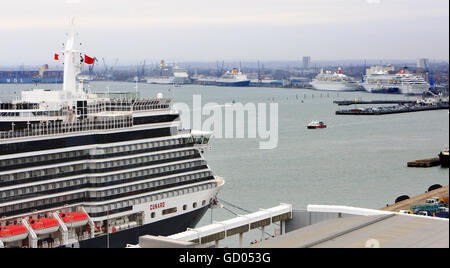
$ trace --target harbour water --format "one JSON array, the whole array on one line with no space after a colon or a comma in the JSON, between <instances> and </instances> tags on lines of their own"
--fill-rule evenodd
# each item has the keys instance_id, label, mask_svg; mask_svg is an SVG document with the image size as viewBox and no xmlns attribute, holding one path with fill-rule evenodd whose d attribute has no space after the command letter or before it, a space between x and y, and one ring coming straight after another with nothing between
<instances>
[{"instance_id":1,"label":"harbour water","mask_svg":"<svg viewBox=\"0 0 450 268\"><path fill-rule=\"evenodd\" d=\"M279 115L279 137L278 148L271 150L259 150L259 139L211 139L212 150L207 152L206 157L210 166L215 173L225 178L226 184L218 197L250 211L272 207L281 203L290 203L297 209L304 209L309 204L327 204L344 205L377 209L391 203L400 195L414 196L423 193L433 184L449 185L449 170L438 167L427 169L418 169L408 168L406 163L413 160L436 157L440 151L448 147L449 133L449 115L447 110L377 116L336 116L335 111L340 108L332 101L360 99L365 100L412 99L401 95L370 94L363 92L321 92L303 89L261 88L228 88L188 85L174 88L170 86L139 84L138 89L143 97L154 97L158 92L175 97L175 101L185 103L192 107L192 95L201 95L203 104L213 102L221 104L230 103L234 100L243 103L278 103ZM90 82L91 91L104 91L108 86L111 92L118 91L134 91L135 84L114 82ZM11 99L23 89L30 89L33 85L0 85L0 100ZM326 130L307 130L306 125L313 120L322 120L329 126ZM227 210L213 210L212 220L219 221L234 217ZM207 214L199 225L211 224L211 215ZM58 88L62 85L45 85L44 88ZM245 212L228 207L238 213L245 214Z\"/></svg>"}]
</instances>

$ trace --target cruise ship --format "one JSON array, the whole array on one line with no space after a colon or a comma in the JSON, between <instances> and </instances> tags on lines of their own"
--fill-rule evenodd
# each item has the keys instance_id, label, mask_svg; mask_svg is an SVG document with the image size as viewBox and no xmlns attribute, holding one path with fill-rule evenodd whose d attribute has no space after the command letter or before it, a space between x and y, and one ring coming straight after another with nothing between
<instances>
[{"instance_id":1,"label":"cruise ship","mask_svg":"<svg viewBox=\"0 0 450 268\"><path fill-rule=\"evenodd\" d=\"M400 70L396 74L393 66L374 66L367 69L361 85L367 92L374 93L402 94L409 95L420 95L429 90L430 85L422 76L409 72L405 69Z\"/></svg>"},{"instance_id":2,"label":"cruise ship","mask_svg":"<svg viewBox=\"0 0 450 268\"><path fill-rule=\"evenodd\" d=\"M360 89L360 85L355 81L351 78L344 74L340 67L337 72L326 71L324 72L322 68L321 72L312 80L311 85L315 90L326 91L357 91Z\"/></svg>"},{"instance_id":3,"label":"cruise ship","mask_svg":"<svg viewBox=\"0 0 450 268\"><path fill-rule=\"evenodd\" d=\"M77 83L76 76L80 70L80 53L76 46L74 26L72 22L64 50L64 81L62 90L35 89L21 92L21 100L0 102L0 248L56 248L60 247L77 248L122 248L129 244L136 244L141 235L168 235L184 231L195 226L211 206L216 203L218 193L224 184L224 180L213 174L203 156L211 135L206 132L180 130L180 115L172 106L172 101L159 94L153 99L143 99L132 93L104 94L87 93L82 83Z\"/></svg>"},{"instance_id":4,"label":"cruise ship","mask_svg":"<svg viewBox=\"0 0 450 268\"><path fill-rule=\"evenodd\" d=\"M250 86L250 84L251 80L247 78L247 76L239 69L235 68L231 71L227 71L221 78L216 81L216 85L219 86L242 87L246 87Z\"/></svg>"},{"instance_id":5,"label":"cruise ship","mask_svg":"<svg viewBox=\"0 0 450 268\"><path fill-rule=\"evenodd\" d=\"M163 59L160 64L159 74L156 76L150 76L145 78L146 82L149 84L166 84L183 85L190 82L189 75L186 70L177 66L170 66L166 65L165 61Z\"/></svg>"}]
</instances>

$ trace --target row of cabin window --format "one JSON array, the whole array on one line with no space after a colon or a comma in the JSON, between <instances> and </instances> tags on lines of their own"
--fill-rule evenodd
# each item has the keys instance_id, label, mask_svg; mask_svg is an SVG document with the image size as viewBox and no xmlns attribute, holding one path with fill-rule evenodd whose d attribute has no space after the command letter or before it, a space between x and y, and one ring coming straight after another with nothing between
<instances>
[{"instance_id":1,"label":"row of cabin window","mask_svg":"<svg viewBox=\"0 0 450 268\"><path fill-rule=\"evenodd\" d=\"M136 158L113 161L107 162L86 164L70 165L54 168L36 170L29 172L25 172L9 174L4 175L0 176L0 181L8 181L21 180L43 176L56 175L62 173L73 172L78 171L85 170L89 167L94 170L101 169L124 166L161 160L168 159L190 156L195 155L196 151L194 150L187 150L189 151L184 151L162 154L151 156L140 157Z\"/></svg>"},{"instance_id":2,"label":"row of cabin window","mask_svg":"<svg viewBox=\"0 0 450 268\"><path fill-rule=\"evenodd\" d=\"M20 165L23 164L40 162L70 158L78 157L90 154L87 150L82 150L80 151L76 151L43 155L3 160L0 161L0 167ZM143 143L131 145L119 146L104 149L105 153L109 154L134 151L162 147L177 145L185 143L185 139L174 139L172 140L153 142Z\"/></svg>"},{"instance_id":3,"label":"row of cabin window","mask_svg":"<svg viewBox=\"0 0 450 268\"><path fill-rule=\"evenodd\" d=\"M3 160L0 161L0 167L13 166L24 164L32 163L41 162L71 158L83 156L88 155L88 151L84 151L80 150L82 151L75 151L60 153L50 154L44 155L34 156L19 158Z\"/></svg>"},{"instance_id":4,"label":"row of cabin window","mask_svg":"<svg viewBox=\"0 0 450 268\"><path fill-rule=\"evenodd\" d=\"M134 158L119 160L107 162L93 163L90 164L90 169L100 169L116 167L144 163L161 160L177 158L182 157L195 155L196 151L194 150L189 150L185 151L181 151L179 152L167 153L149 156L145 156Z\"/></svg>"},{"instance_id":5,"label":"row of cabin window","mask_svg":"<svg viewBox=\"0 0 450 268\"><path fill-rule=\"evenodd\" d=\"M6 182L7 181L21 180L38 177L45 176L55 175L63 173L80 171L85 170L88 168L88 164L76 164L78 165L73 165L54 168L45 169L41 169L28 172L24 172L9 174L4 175L0 176L0 181Z\"/></svg>"},{"instance_id":6,"label":"row of cabin window","mask_svg":"<svg viewBox=\"0 0 450 268\"><path fill-rule=\"evenodd\" d=\"M15 189L11 190L3 191L0 192L0 198L5 198L13 196L17 196L37 193L57 189L70 187L87 184L88 179L86 178L82 178L78 179L70 180L60 182L45 184Z\"/></svg>"},{"instance_id":7,"label":"row of cabin window","mask_svg":"<svg viewBox=\"0 0 450 268\"><path fill-rule=\"evenodd\" d=\"M99 213L131 206L150 202L173 197L205 190L215 187L215 182L206 184L168 192L134 199L110 204L108 205L97 207L85 207L88 213ZM66 202L69 204L72 200L78 200L86 197L85 193L77 193L68 195L34 201L30 202L20 203L13 205L2 207L0 207L0 214L21 210L43 206L51 206L51 204Z\"/></svg>"},{"instance_id":8,"label":"row of cabin window","mask_svg":"<svg viewBox=\"0 0 450 268\"><path fill-rule=\"evenodd\" d=\"M90 180L92 184L100 184L117 181L129 179L138 177L142 177L161 173L165 172L195 167L204 165L206 163L202 160L203 161L197 161L184 163L173 165L163 167L147 169L143 170L124 173L106 176L99 177L95 177Z\"/></svg>"},{"instance_id":9,"label":"row of cabin window","mask_svg":"<svg viewBox=\"0 0 450 268\"><path fill-rule=\"evenodd\" d=\"M125 187L118 188L102 191L89 192L89 197L97 198L115 195L147 189L168 185L174 184L176 183L190 181L199 179L211 174L208 172L203 172L205 173L200 173L173 178L172 178L139 184L134 185Z\"/></svg>"},{"instance_id":10,"label":"row of cabin window","mask_svg":"<svg viewBox=\"0 0 450 268\"><path fill-rule=\"evenodd\" d=\"M156 201L173 197L185 195L191 193L202 191L214 188L216 184L214 183L209 183L193 187L190 187L183 189L171 191L159 194L155 194L143 197L133 199L110 204L101 206L86 206L85 208L88 213L101 213L109 211L123 208L138 205Z\"/></svg>"},{"instance_id":11,"label":"row of cabin window","mask_svg":"<svg viewBox=\"0 0 450 268\"><path fill-rule=\"evenodd\" d=\"M0 207L0 214L16 211L18 210L29 209L46 205L50 206L52 204L64 202L70 203L73 200L77 200L85 197L85 193L75 193L77 194L73 194L61 196L34 201L22 203L15 204L10 206Z\"/></svg>"},{"instance_id":12,"label":"row of cabin window","mask_svg":"<svg viewBox=\"0 0 450 268\"><path fill-rule=\"evenodd\" d=\"M106 176L97 178L93 178L90 180L87 178L83 178L39 185L15 189L4 191L0 191L0 198L7 198L12 196L16 196L39 193L51 190L84 185L91 181L92 184L97 184L137 177L151 174L143 171L138 172L134 172L111 176ZM141 184L124 192L127 192L166 185L199 179L200 178L212 175L210 171L204 172L172 178ZM100 192L92 192L92 197L105 197L105 196L123 193L124 191L117 192L117 191L108 190L108 192L104 191ZM202 161L197 161L193 163L186 163L174 165L177 169L183 169L187 167L198 166L203 165ZM155 172L155 174L164 172L166 168L155 168L160 172Z\"/></svg>"},{"instance_id":13,"label":"row of cabin window","mask_svg":"<svg viewBox=\"0 0 450 268\"><path fill-rule=\"evenodd\" d=\"M161 141L155 142L141 143L139 144L127 145L115 147L105 148L104 151L106 154L110 154L123 152L136 151L155 148L162 147L172 146L176 145L183 144L185 143L184 139L175 139L171 140Z\"/></svg>"}]
</instances>

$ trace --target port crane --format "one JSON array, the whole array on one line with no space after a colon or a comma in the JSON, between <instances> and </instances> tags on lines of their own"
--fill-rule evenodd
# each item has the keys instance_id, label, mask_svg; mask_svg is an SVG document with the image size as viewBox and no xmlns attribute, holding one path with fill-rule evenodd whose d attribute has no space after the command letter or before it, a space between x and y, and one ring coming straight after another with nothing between
<instances>
[{"instance_id":1,"label":"port crane","mask_svg":"<svg viewBox=\"0 0 450 268\"><path fill-rule=\"evenodd\" d=\"M219 70L219 61L217 61L217 78L220 78L224 72L224 61L222 61L222 64Z\"/></svg>"},{"instance_id":2,"label":"port crane","mask_svg":"<svg viewBox=\"0 0 450 268\"><path fill-rule=\"evenodd\" d=\"M103 75L105 79L113 79L114 75L113 76L113 72L117 66L119 59L117 59L112 67L108 67L108 66L106 62L105 58L102 58L102 59L104 66L104 73Z\"/></svg>"}]
</instances>

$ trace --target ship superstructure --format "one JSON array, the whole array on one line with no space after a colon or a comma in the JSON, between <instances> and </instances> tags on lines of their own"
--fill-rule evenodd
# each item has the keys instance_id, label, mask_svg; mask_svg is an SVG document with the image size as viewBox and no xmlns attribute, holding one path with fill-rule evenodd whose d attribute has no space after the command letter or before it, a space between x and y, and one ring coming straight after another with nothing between
<instances>
[{"instance_id":1,"label":"ship superstructure","mask_svg":"<svg viewBox=\"0 0 450 268\"><path fill-rule=\"evenodd\" d=\"M87 93L82 83L77 84L76 77L81 68L80 53L75 46L75 32L72 24L64 50L64 85L62 90L35 89L30 91L22 91L22 99L0 103L0 247L124 247L128 244L136 244L140 235L168 235L194 227L215 200L218 193L224 183L223 179L214 175L204 159L203 152L209 141L211 135L205 132L179 131L180 117L172 105L172 99L164 98L160 93L155 99L143 99L132 93L110 94Z\"/></svg>"},{"instance_id":2,"label":"ship superstructure","mask_svg":"<svg viewBox=\"0 0 450 268\"><path fill-rule=\"evenodd\" d=\"M311 84L314 89L322 91L356 91L360 89L359 84L355 80L348 76L344 74L340 67L337 72L325 71L322 69L320 73L312 80Z\"/></svg>"}]
</instances>

